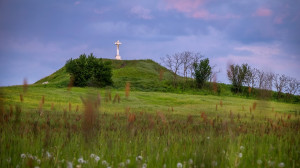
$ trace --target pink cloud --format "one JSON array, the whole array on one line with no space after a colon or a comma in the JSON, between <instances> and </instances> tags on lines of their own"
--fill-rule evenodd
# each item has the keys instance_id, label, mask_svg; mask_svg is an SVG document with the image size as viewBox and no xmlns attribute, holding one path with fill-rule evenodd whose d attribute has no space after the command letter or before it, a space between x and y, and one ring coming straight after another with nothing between
<instances>
[{"instance_id":1,"label":"pink cloud","mask_svg":"<svg viewBox=\"0 0 300 168\"><path fill-rule=\"evenodd\" d=\"M261 8L257 9L255 13L254 12L253 16L258 16L265 17L273 15L272 14L272 10L271 10L267 8Z\"/></svg>"},{"instance_id":2,"label":"pink cloud","mask_svg":"<svg viewBox=\"0 0 300 168\"><path fill-rule=\"evenodd\" d=\"M207 1L208 0L165 0L164 9L167 10L175 10L181 13L183 13L188 17L198 19L208 20L221 19L227 19L240 18L240 16L229 14L219 15L211 13L207 10L205 8L205 6L204 6Z\"/></svg>"},{"instance_id":3,"label":"pink cloud","mask_svg":"<svg viewBox=\"0 0 300 168\"><path fill-rule=\"evenodd\" d=\"M166 9L174 9L181 12L192 12L202 5L204 4L205 0L165 0L166 4Z\"/></svg>"}]
</instances>

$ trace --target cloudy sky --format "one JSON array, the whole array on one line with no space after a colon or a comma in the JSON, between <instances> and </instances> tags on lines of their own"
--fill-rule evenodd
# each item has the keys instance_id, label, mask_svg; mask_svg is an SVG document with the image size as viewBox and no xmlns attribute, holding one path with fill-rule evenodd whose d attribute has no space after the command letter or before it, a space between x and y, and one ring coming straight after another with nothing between
<instances>
[{"instance_id":1,"label":"cloudy sky","mask_svg":"<svg viewBox=\"0 0 300 168\"><path fill-rule=\"evenodd\" d=\"M300 79L299 69L300 65L300 1L296 0L163 0L48 0L0 0L0 86L22 84L24 78L28 79L29 83L33 83L43 77L49 75L63 66L68 59L75 58L84 53L88 54L92 52L98 57L109 58L114 58L116 52L115 41L119 40L123 43L120 47L120 54L123 59L152 59L159 62L161 57L178 52L187 51L199 52L211 59L211 64L222 71L218 75L218 81L228 83L226 75L226 66L230 63L247 63L254 67L276 73L285 74Z\"/></svg>"}]
</instances>

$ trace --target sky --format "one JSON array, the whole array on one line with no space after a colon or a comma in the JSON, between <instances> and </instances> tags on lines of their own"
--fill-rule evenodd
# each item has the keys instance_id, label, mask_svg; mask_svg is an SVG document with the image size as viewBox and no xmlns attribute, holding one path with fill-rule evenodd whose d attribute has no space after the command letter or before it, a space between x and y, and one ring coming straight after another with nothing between
<instances>
[{"instance_id":1,"label":"sky","mask_svg":"<svg viewBox=\"0 0 300 168\"><path fill-rule=\"evenodd\" d=\"M161 57L185 51L199 52L210 60L211 65L215 66L216 71L221 70L217 77L218 82L229 83L226 74L227 64L238 64L247 63L251 66L265 71L281 74L285 74L300 80L300 9L299 11L300 1L295 0L181 0L42 0L0 0L0 86L17 85L22 84L25 77L31 84L61 68L69 58L77 58L82 54L88 54L92 53L99 58L115 58L116 50L115 41L121 40L120 55L124 60L141 59L151 59L161 64Z\"/></svg>"}]
</instances>

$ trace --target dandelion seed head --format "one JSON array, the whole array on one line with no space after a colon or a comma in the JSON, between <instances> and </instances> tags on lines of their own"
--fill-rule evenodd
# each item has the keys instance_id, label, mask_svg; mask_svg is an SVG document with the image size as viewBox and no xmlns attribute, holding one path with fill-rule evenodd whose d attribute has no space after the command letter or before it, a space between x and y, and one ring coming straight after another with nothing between
<instances>
[{"instance_id":1,"label":"dandelion seed head","mask_svg":"<svg viewBox=\"0 0 300 168\"><path fill-rule=\"evenodd\" d=\"M244 150L246 148L244 146L240 146L240 150Z\"/></svg>"},{"instance_id":2,"label":"dandelion seed head","mask_svg":"<svg viewBox=\"0 0 300 168\"><path fill-rule=\"evenodd\" d=\"M142 166L142 168L147 168L147 164L145 162Z\"/></svg>"},{"instance_id":3,"label":"dandelion seed head","mask_svg":"<svg viewBox=\"0 0 300 168\"><path fill-rule=\"evenodd\" d=\"M72 162L67 162L67 168L73 168L73 166Z\"/></svg>"},{"instance_id":4,"label":"dandelion seed head","mask_svg":"<svg viewBox=\"0 0 300 168\"><path fill-rule=\"evenodd\" d=\"M103 160L102 163L102 165L107 166L108 166L108 164L106 160Z\"/></svg>"},{"instance_id":5,"label":"dandelion seed head","mask_svg":"<svg viewBox=\"0 0 300 168\"><path fill-rule=\"evenodd\" d=\"M130 162L130 159L127 159L126 162L126 164L130 164L131 160Z\"/></svg>"},{"instance_id":6,"label":"dandelion seed head","mask_svg":"<svg viewBox=\"0 0 300 168\"><path fill-rule=\"evenodd\" d=\"M282 168L285 167L285 164L282 162L278 164L278 167Z\"/></svg>"},{"instance_id":7,"label":"dandelion seed head","mask_svg":"<svg viewBox=\"0 0 300 168\"><path fill-rule=\"evenodd\" d=\"M119 167L125 167L125 163L123 162L122 161L119 165Z\"/></svg>"},{"instance_id":8,"label":"dandelion seed head","mask_svg":"<svg viewBox=\"0 0 300 168\"><path fill-rule=\"evenodd\" d=\"M90 156L91 158L95 158L96 155L92 153Z\"/></svg>"},{"instance_id":9,"label":"dandelion seed head","mask_svg":"<svg viewBox=\"0 0 300 168\"><path fill-rule=\"evenodd\" d=\"M242 152L241 154L240 152L238 155L239 158L242 158L243 156Z\"/></svg>"},{"instance_id":10,"label":"dandelion seed head","mask_svg":"<svg viewBox=\"0 0 300 168\"><path fill-rule=\"evenodd\" d=\"M36 160L39 165L41 162L41 161L42 160L38 159Z\"/></svg>"},{"instance_id":11,"label":"dandelion seed head","mask_svg":"<svg viewBox=\"0 0 300 168\"><path fill-rule=\"evenodd\" d=\"M7 162L10 163L11 162L11 158L9 158L11 157L7 158Z\"/></svg>"},{"instance_id":12,"label":"dandelion seed head","mask_svg":"<svg viewBox=\"0 0 300 168\"><path fill-rule=\"evenodd\" d=\"M190 158L188 162L190 165L193 164L193 160L191 159Z\"/></svg>"},{"instance_id":13,"label":"dandelion seed head","mask_svg":"<svg viewBox=\"0 0 300 168\"><path fill-rule=\"evenodd\" d=\"M142 156L137 156L136 159L136 161L140 161L144 159L143 158Z\"/></svg>"},{"instance_id":14,"label":"dandelion seed head","mask_svg":"<svg viewBox=\"0 0 300 168\"><path fill-rule=\"evenodd\" d=\"M100 159L100 158L101 157L97 156L94 158L97 163Z\"/></svg>"},{"instance_id":15,"label":"dandelion seed head","mask_svg":"<svg viewBox=\"0 0 300 168\"><path fill-rule=\"evenodd\" d=\"M26 154L21 154L21 158L24 159L26 158Z\"/></svg>"},{"instance_id":16,"label":"dandelion seed head","mask_svg":"<svg viewBox=\"0 0 300 168\"><path fill-rule=\"evenodd\" d=\"M258 159L257 162L257 164L260 164L258 165L262 164L262 160Z\"/></svg>"},{"instance_id":17,"label":"dandelion seed head","mask_svg":"<svg viewBox=\"0 0 300 168\"><path fill-rule=\"evenodd\" d=\"M209 140L210 138L208 135L207 139Z\"/></svg>"},{"instance_id":18,"label":"dandelion seed head","mask_svg":"<svg viewBox=\"0 0 300 168\"><path fill-rule=\"evenodd\" d=\"M180 163L177 163L177 168L182 168L183 167L182 163L178 162Z\"/></svg>"}]
</instances>

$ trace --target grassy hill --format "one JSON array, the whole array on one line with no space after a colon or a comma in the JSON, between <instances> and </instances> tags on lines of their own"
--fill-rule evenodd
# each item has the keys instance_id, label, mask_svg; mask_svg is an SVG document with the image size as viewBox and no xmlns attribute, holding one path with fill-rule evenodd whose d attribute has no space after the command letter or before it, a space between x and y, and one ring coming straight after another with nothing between
<instances>
[{"instance_id":1,"label":"grassy hill","mask_svg":"<svg viewBox=\"0 0 300 168\"><path fill-rule=\"evenodd\" d=\"M123 88L126 82L130 82L133 89L146 91L149 90L158 90L162 91L170 86L165 83L168 81L170 81L172 73L169 70L157 63L152 60L116 60L104 59L104 61L111 61L113 69L113 74L112 78L114 83L114 88ZM44 82L48 82L48 86L66 87L69 83L70 75L66 72L66 68L62 66L62 68L50 75L36 82L35 84L41 84ZM162 81L160 81L160 70L164 71Z\"/></svg>"}]
</instances>

